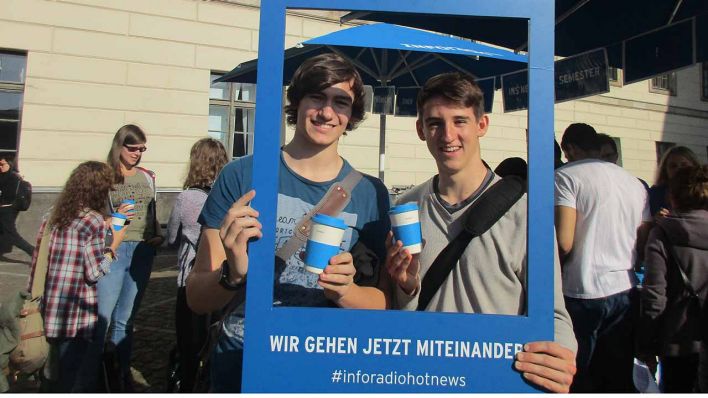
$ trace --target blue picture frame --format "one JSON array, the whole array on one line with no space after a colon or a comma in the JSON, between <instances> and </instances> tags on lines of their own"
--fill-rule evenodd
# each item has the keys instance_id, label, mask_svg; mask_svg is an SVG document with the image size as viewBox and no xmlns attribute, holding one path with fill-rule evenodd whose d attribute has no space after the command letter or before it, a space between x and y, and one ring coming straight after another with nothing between
<instances>
[{"instance_id":1,"label":"blue picture frame","mask_svg":"<svg viewBox=\"0 0 708 398\"><path fill-rule=\"evenodd\" d=\"M349 309L272 307L274 268L268 261L252 262L248 276L243 381L243 392L536 392L513 368L513 352L526 342L553 339L553 252L554 248L553 201L553 158L547 155L553 148L554 73L553 69L554 3L550 0L438 0L434 2L418 0L401 1L365 0L270 0L261 2L258 71L269 71L259 75L256 105L253 183L257 193L252 206L259 210L264 236L249 246L249 254L252 259L274 258L280 138L282 109L282 75L286 9L319 9L349 11L377 11L521 18L529 20L529 132L528 277L527 316L353 310ZM451 357L447 355L467 344L473 349L484 350L475 358ZM388 341L388 354L366 353L370 338L381 344L382 353ZM328 351L333 341L336 353L318 353L316 342L325 343L319 347ZM433 348L433 355L418 351L418 344ZM275 351L273 343L287 343Z\"/></svg>"}]
</instances>

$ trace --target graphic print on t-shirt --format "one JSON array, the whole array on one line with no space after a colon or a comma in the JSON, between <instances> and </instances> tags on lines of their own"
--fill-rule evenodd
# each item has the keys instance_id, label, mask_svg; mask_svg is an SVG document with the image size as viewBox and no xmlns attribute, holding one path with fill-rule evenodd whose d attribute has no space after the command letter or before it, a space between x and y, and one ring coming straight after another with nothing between
<instances>
[{"instance_id":1,"label":"graphic print on t-shirt","mask_svg":"<svg viewBox=\"0 0 708 398\"><path fill-rule=\"evenodd\" d=\"M125 176L123 184L118 184L114 185L115 191L109 192L110 200L114 210L120 206L121 202L127 199L131 199L135 201L135 218L128 223L129 228L124 239L126 241L139 241L154 236L154 229L152 225L152 216L148 214L148 208L153 198L153 189L146 177L145 173L139 172L132 176Z\"/></svg>"},{"instance_id":2,"label":"graphic print on t-shirt","mask_svg":"<svg viewBox=\"0 0 708 398\"><path fill-rule=\"evenodd\" d=\"M291 306L332 306L322 293L322 289L317 283L318 275L305 270L303 260L302 262L304 246L283 264L281 260L276 260L274 298L274 305ZM276 250L282 246L293 234L294 229L298 221L315 206L298 198L278 194L278 207L276 225ZM344 220L346 224L350 226L344 233L343 241L340 247L341 251L348 251L352 244L352 231L351 226L356 226L357 214L342 212L337 216Z\"/></svg>"}]
</instances>

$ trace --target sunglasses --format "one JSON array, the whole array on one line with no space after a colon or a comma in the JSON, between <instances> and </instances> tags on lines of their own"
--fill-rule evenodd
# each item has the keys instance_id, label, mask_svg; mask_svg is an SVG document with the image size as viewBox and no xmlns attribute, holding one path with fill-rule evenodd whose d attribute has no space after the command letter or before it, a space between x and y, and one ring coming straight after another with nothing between
<instances>
[{"instance_id":1,"label":"sunglasses","mask_svg":"<svg viewBox=\"0 0 708 398\"><path fill-rule=\"evenodd\" d=\"M134 152L138 151L141 152L141 153L146 151L148 147L144 146L134 146L124 145L126 144L122 145L130 152Z\"/></svg>"}]
</instances>

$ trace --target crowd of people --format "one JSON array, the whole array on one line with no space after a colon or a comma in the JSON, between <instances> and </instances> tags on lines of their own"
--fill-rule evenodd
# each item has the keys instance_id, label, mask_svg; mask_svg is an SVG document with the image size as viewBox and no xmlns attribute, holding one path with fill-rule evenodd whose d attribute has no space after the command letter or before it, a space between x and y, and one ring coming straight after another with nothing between
<instances>
[{"instance_id":1,"label":"crowd of people","mask_svg":"<svg viewBox=\"0 0 708 398\"><path fill-rule=\"evenodd\" d=\"M364 85L355 67L335 53L308 58L295 73L287 90L286 119L296 132L280 153L275 260L248 257L248 243L263 236L258 209L253 208L252 155L230 161L219 141L207 138L195 142L190 154L189 172L168 221L167 242L179 245L176 317L177 344L181 366L180 392L197 391L206 384L211 392L240 392L245 328L245 294L249 266L275 266L274 305L526 315L527 272L527 197L524 192L487 231L470 241L436 291L422 291L421 282L439 266L438 254L462 231L465 216L511 174L526 178L526 165L514 160L493 172L482 158L480 141L493 121L484 112L483 93L473 78L461 73L446 73L429 79L420 90L417 100L418 116L414 128L436 162L436 176L404 193L396 203L417 203L424 242L421 253L412 254L392 235L388 212L391 205L387 188L379 179L356 171L338 152L339 137L356 128L364 116ZM617 164L617 146L587 124L573 123L564 132L555 161L555 224L558 251L554 252L554 341L527 342L514 359L514 368L526 381L551 392L635 392L632 374L635 356L652 367L661 362L663 389L668 392L708 391L705 315L701 314L708 291L708 171L686 147L671 148L662 158L655 186L649 188ZM76 168L40 227L37 242L51 240L43 309L46 333L51 349L44 374L43 390L57 392L101 391L117 382L119 391L134 391L130 368L133 322L147 285L156 248L164 242L156 215L155 173L138 166L147 146L146 134L136 125L125 125L116 132L106 163L87 161ZM325 209L348 224L339 252L320 274L304 272L302 222L314 208ZM124 228L115 228L109 214L118 212L130 220ZM347 200L332 206L330 190L348 191ZM107 357L115 358L115 372L104 372ZM217 332L208 336L206 327L218 317ZM646 277L640 287L635 272L642 268ZM569 163L559 161L562 150Z\"/></svg>"}]
</instances>

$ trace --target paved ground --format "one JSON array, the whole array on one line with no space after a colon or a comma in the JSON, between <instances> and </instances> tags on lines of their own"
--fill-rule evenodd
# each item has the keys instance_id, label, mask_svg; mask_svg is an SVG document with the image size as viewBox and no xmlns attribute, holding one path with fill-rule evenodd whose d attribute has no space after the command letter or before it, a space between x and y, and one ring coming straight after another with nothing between
<instances>
[{"instance_id":1,"label":"paved ground","mask_svg":"<svg viewBox=\"0 0 708 398\"><path fill-rule=\"evenodd\" d=\"M148 287L135 321L134 348L132 365L138 391L143 392L164 392L166 381L169 353L175 342L174 319L174 310L176 295L176 253L168 249L162 249L156 258ZM0 256L0 300L4 300L26 286L29 270L29 257L22 252L16 250L10 253ZM37 392L38 387L36 382L31 379L21 381L12 387L11 392Z\"/></svg>"}]
</instances>

